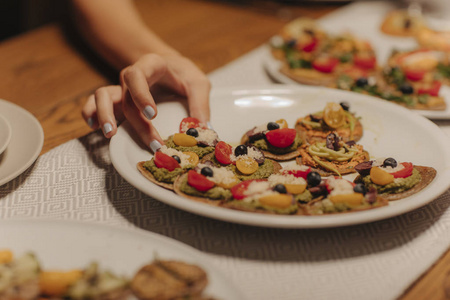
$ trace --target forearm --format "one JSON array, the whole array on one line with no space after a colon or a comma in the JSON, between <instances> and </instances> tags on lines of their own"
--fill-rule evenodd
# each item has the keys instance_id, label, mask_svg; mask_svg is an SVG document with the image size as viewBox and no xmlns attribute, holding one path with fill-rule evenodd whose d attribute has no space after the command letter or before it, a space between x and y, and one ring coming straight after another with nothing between
<instances>
[{"instance_id":1,"label":"forearm","mask_svg":"<svg viewBox=\"0 0 450 300\"><path fill-rule=\"evenodd\" d=\"M176 54L177 52L163 41L152 31L144 23L131 0L72 0L75 20L80 31L83 36L98 53L115 68L121 69L137 61L143 55L147 53L168 54Z\"/></svg>"}]
</instances>

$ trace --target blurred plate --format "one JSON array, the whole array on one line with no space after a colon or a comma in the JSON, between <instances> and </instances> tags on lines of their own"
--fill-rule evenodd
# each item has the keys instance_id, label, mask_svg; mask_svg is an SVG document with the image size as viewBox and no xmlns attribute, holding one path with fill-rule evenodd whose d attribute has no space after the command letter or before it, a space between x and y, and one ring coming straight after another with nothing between
<instances>
[{"instance_id":1,"label":"blurred plate","mask_svg":"<svg viewBox=\"0 0 450 300\"><path fill-rule=\"evenodd\" d=\"M12 133L11 126L10 126L8 121L0 114L0 156L7 147L10 141Z\"/></svg>"},{"instance_id":2,"label":"blurred plate","mask_svg":"<svg viewBox=\"0 0 450 300\"><path fill-rule=\"evenodd\" d=\"M400 106L370 96L339 90L296 85L292 86L269 85L252 88L213 89L210 99L212 124L222 140L237 145L242 135L254 126L284 118L292 128L298 118L323 109L326 103L332 101L339 102L344 100L350 103L352 112L360 116L365 132L360 142L373 158L384 157L393 157L400 161L410 161L418 165L431 166L437 170L437 176L428 187L411 197L393 202L388 206L360 212L319 216L296 216L270 215L238 211L209 205L181 197L170 191L157 186L149 181L137 170L136 165L139 161L150 160L152 156L147 147L141 143L128 123L124 123L112 139L110 145L110 151L112 163L121 176L138 189L150 196L172 206L197 214L225 221L268 227L301 228L330 227L364 223L387 218L407 212L426 204L445 192L450 184L450 140L434 123ZM163 138L177 132L181 119L186 116L185 101L170 100L158 104L158 117L153 122ZM349 179L353 179L355 175L344 176Z\"/></svg>"},{"instance_id":3,"label":"blurred plate","mask_svg":"<svg viewBox=\"0 0 450 300\"><path fill-rule=\"evenodd\" d=\"M10 125L12 133L10 141L7 148L0 156L0 186L8 182L24 172L27 168L31 166L39 155L42 149L44 140L44 135L43 130L38 120L30 113L21 107L0 98L0 111L6 120Z\"/></svg>"},{"instance_id":4,"label":"blurred plate","mask_svg":"<svg viewBox=\"0 0 450 300\"><path fill-rule=\"evenodd\" d=\"M208 261L208 257L193 248L171 239L157 234L137 229L128 229L82 222L51 220L7 220L0 222L0 234L1 248L9 248L18 256L27 252L35 253L44 270L66 270L86 267L90 263L94 261L98 262L101 269L107 269L117 274L132 277L139 268L152 261L156 255L158 259L178 260L198 265L206 271L209 279L209 283L205 292L218 299L243 300L244 298L239 288L235 286Z\"/></svg>"}]
</instances>

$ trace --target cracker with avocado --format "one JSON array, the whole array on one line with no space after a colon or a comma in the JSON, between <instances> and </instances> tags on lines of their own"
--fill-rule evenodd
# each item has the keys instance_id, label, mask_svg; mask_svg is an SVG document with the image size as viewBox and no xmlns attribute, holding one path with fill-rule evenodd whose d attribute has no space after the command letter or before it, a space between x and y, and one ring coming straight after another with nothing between
<instances>
[{"instance_id":1,"label":"cracker with avocado","mask_svg":"<svg viewBox=\"0 0 450 300\"><path fill-rule=\"evenodd\" d=\"M188 183L188 175L187 173L178 177L175 181L173 187L175 193L186 198L215 206L219 206L225 201L231 199L232 196L230 190L217 186L205 192L201 192L192 187Z\"/></svg>"},{"instance_id":2,"label":"cracker with avocado","mask_svg":"<svg viewBox=\"0 0 450 300\"><path fill-rule=\"evenodd\" d=\"M145 161L142 161L137 164L137 168L145 178L146 178L157 185L170 190L173 190L173 183L168 182L158 181L148 169L144 167ZM175 176L178 177L178 176L179 175Z\"/></svg>"},{"instance_id":3,"label":"cracker with avocado","mask_svg":"<svg viewBox=\"0 0 450 300\"><path fill-rule=\"evenodd\" d=\"M303 214L308 215L324 215L340 213L345 213L361 211L373 209L384 206L388 205L388 200L384 197L377 195L373 203L369 203L366 198L358 205L350 205L343 203L337 204L333 203L326 198L321 197L313 200L306 205L302 205L300 210Z\"/></svg>"},{"instance_id":4,"label":"cracker with avocado","mask_svg":"<svg viewBox=\"0 0 450 300\"><path fill-rule=\"evenodd\" d=\"M399 192L395 192L395 188L389 189L391 190L386 189L385 191L379 192L381 196L389 201L397 200L405 198L413 195L417 193L429 185L433 180L436 176L437 172L434 168L426 166L419 166L415 165L412 176L416 176L420 177L417 183L410 188L404 189L398 188ZM371 182L370 175L363 176L359 175L354 181L356 183L363 183L367 186L374 186L378 190L384 187Z\"/></svg>"}]
</instances>

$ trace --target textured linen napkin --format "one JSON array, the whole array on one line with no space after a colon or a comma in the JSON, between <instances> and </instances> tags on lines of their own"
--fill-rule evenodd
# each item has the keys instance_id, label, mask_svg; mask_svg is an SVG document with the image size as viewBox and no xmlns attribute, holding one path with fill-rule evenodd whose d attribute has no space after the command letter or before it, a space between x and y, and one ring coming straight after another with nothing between
<instances>
[{"instance_id":1,"label":"textured linen napkin","mask_svg":"<svg viewBox=\"0 0 450 300\"><path fill-rule=\"evenodd\" d=\"M136 227L170 237L199 249L251 299L395 299L439 258L450 247L450 195L448 191L428 205L397 217L367 224L325 229L275 229L246 226L219 221L192 214L166 205L145 195L126 182L115 170L110 161L108 143L97 131L82 138L70 141L41 156L31 168L14 180L0 187L0 219L31 218L46 218L85 221L129 227ZM214 86L262 85L272 83L263 71L261 61L265 52L262 47L209 75ZM440 122L440 127L449 132L449 122Z\"/></svg>"}]
</instances>

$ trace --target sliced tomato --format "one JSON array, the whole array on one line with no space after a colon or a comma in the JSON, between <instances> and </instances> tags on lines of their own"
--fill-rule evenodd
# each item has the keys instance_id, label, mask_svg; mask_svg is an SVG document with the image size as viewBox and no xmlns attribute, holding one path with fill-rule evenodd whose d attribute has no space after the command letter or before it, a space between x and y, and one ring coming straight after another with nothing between
<instances>
[{"instance_id":1,"label":"sliced tomato","mask_svg":"<svg viewBox=\"0 0 450 300\"><path fill-rule=\"evenodd\" d=\"M297 45L297 48L302 51L307 52L311 52L317 47L318 43L318 39L316 38L312 38L311 41L310 41L307 43Z\"/></svg>"},{"instance_id":2,"label":"sliced tomato","mask_svg":"<svg viewBox=\"0 0 450 300\"><path fill-rule=\"evenodd\" d=\"M355 54L353 58L354 65L362 69L368 70L373 69L375 68L376 64L376 57L373 55L361 55Z\"/></svg>"},{"instance_id":3,"label":"sliced tomato","mask_svg":"<svg viewBox=\"0 0 450 300\"><path fill-rule=\"evenodd\" d=\"M277 129L269 131L266 134L266 138L269 143L273 146L280 148L284 148L289 146L292 145L295 139L297 132L295 129L289 128L283 128L281 129Z\"/></svg>"},{"instance_id":4,"label":"sliced tomato","mask_svg":"<svg viewBox=\"0 0 450 300\"><path fill-rule=\"evenodd\" d=\"M176 169L176 168L180 168L180 164L172 157L162 152L158 151L157 150L154 157L154 161L155 165L159 168L164 168L168 170L168 171L172 171Z\"/></svg>"},{"instance_id":5,"label":"sliced tomato","mask_svg":"<svg viewBox=\"0 0 450 300\"><path fill-rule=\"evenodd\" d=\"M234 199L239 200L241 200L247 197L247 195L245 195L245 191L247 190L249 185L254 182L257 182L266 181L262 179L252 179L250 180L246 180L239 183L232 187L230 191L231 191L232 194Z\"/></svg>"},{"instance_id":6,"label":"sliced tomato","mask_svg":"<svg viewBox=\"0 0 450 300\"><path fill-rule=\"evenodd\" d=\"M312 63L312 67L318 71L324 73L329 73L333 72L333 71L339 62L340 61L336 58L327 56L325 57L320 57L315 59Z\"/></svg>"},{"instance_id":7,"label":"sliced tomato","mask_svg":"<svg viewBox=\"0 0 450 300\"><path fill-rule=\"evenodd\" d=\"M283 174L290 174L295 176L293 177L300 178L304 178L306 181L307 175L311 172L311 168L309 167L305 170L287 170L283 171Z\"/></svg>"},{"instance_id":8,"label":"sliced tomato","mask_svg":"<svg viewBox=\"0 0 450 300\"><path fill-rule=\"evenodd\" d=\"M442 85L442 83L441 82L436 80L428 87L419 87L417 91L418 94L428 94L432 96L438 96L439 94L440 89Z\"/></svg>"},{"instance_id":9,"label":"sliced tomato","mask_svg":"<svg viewBox=\"0 0 450 300\"><path fill-rule=\"evenodd\" d=\"M191 170L188 173L188 184L196 189L201 192L205 192L209 190L215 186L215 183L210 180L205 176L196 172L197 171Z\"/></svg>"},{"instance_id":10,"label":"sliced tomato","mask_svg":"<svg viewBox=\"0 0 450 300\"><path fill-rule=\"evenodd\" d=\"M404 166L404 168L396 172L390 174L394 176L394 178L405 178L411 176L414 168L413 164L409 162L402 162L404 163L400 163Z\"/></svg>"},{"instance_id":11,"label":"sliced tomato","mask_svg":"<svg viewBox=\"0 0 450 300\"><path fill-rule=\"evenodd\" d=\"M180 133L185 133L188 129L202 127L201 124L201 123L197 118L191 117L186 117L185 119L184 117L180 123L179 130Z\"/></svg>"},{"instance_id":12,"label":"sliced tomato","mask_svg":"<svg viewBox=\"0 0 450 300\"><path fill-rule=\"evenodd\" d=\"M227 144L226 142L220 141L216 144L215 151L215 156L218 162L222 164L227 165L232 163L231 159L232 149L231 145Z\"/></svg>"},{"instance_id":13,"label":"sliced tomato","mask_svg":"<svg viewBox=\"0 0 450 300\"><path fill-rule=\"evenodd\" d=\"M412 69L405 69L404 71L406 78L412 81L418 81L422 80L426 72L422 70Z\"/></svg>"}]
</instances>

